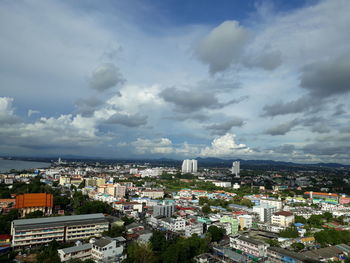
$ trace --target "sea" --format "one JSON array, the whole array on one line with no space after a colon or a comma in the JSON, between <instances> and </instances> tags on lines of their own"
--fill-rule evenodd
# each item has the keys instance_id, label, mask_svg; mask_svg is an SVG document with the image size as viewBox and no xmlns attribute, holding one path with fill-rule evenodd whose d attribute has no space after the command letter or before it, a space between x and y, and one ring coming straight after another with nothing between
<instances>
[{"instance_id":1,"label":"sea","mask_svg":"<svg viewBox=\"0 0 350 263\"><path fill-rule=\"evenodd\" d=\"M25 161L19 160L8 160L0 159L0 172L7 172L11 170L11 169L20 170L31 169L42 168L46 168L50 166L51 164L52 163L40 162Z\"/></svg>"}]
</instances>

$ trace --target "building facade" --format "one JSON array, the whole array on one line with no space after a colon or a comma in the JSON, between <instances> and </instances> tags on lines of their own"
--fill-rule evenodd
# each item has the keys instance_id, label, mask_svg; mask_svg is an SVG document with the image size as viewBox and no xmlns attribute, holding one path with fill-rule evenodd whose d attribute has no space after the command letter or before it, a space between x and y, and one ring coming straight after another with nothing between
<instances>
[{"instance_id":1,"label":"building facade","mask_svg":"<svg viewBox=\"0 0 350 263\"><path fill-rule=\"evenodd\" d=\"M99 236L103 232L109 230L109 223L103 214L89 214L85 215L64 216L15 220L11 224L12 246L16 249L46 244L54 240L65 242L68 241L72 241L84 239L94 236Z\"/></svg>"}]
</instances>

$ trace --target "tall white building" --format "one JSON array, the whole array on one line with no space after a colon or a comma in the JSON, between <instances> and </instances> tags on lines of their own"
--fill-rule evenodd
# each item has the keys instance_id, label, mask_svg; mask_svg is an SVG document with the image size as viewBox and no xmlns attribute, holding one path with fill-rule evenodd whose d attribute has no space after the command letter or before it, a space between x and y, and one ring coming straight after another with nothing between
<instances>
[{"instance_id":1,"label":"tall white building","mask_svg":"<svg viewBox=\"0 0 350 263\"><path fill-rule=\"evenodd\" d=\"M183 161L182 168L182 173L196 173L197 171L197 160L192 159L192 160L187 159Z\"/></svg>"},{"instance_id":2,"label":"tall white building","mask_svg":"<svg viewBox=\"0 0 350 263\"><path fill-rule=\"evenodd\" d=\"M240 171L240 163L239 161L235 161L234 163L233 161L232 168L232 174L236 175L235 176L235 177L239 177Z\"/></svg>"}]
</instances>

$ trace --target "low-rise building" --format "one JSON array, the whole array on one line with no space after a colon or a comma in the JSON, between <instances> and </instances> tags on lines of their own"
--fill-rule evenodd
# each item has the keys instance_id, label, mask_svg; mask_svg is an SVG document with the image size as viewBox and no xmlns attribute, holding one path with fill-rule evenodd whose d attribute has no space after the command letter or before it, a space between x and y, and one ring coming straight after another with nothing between
<instances>
[{"instance_id":1,"label":"low-rise building","mask_svg":"<svg viewBox=\"0 0 350 263\"><path fill-rule=\"evenodd\" d=\"M164 196L164 191L162 190L145 190L141 192L141 197L148 197L152 199L163 198Z\"/></svg>"},{"instance_id":2,"label":"low-rise building","mask_svg":"<svg viewBox=\"0 0 350 263\"><path fill-rule=\"evenodd\" d=\"M273 214L271 218L271 223L282 227L287 227L294 223L295 219L294 214L290 212L286 211L281 211Z\"/></svg>"},{"instance_id":3,"label":"low-rise building","mask_svg":"<svg viewBox=\"0 0 350 263\"><path fill-rule=\"evenodd\" d=\"M230 236L230 246L233 248L243 251L249 255L250 255L257 258L261 258L265 259L267 256L267 250L268 246L266 243L250 238L243 236Z\"/></svg>"},{"instance_id":4,"label":"low-rise building","mask_svg":"<svg viewBox=\"0 0 350 263\"><path fill-rule=\"evenodd\" d=\"M57 251L61 261L62 262L71 261L69 260L78 259L83 260L90 259L91 257L92 244L88 243L87 244L79 245L62 249L58 249Z\"/></svg>"},{"instance_id":5,"label":"low-rise building","mask_svg":"<svg viewBox=\"0 0 350 263\"><path fill-rule=\"evenodd\" d=\"M95 261L96 262L101 262L111 260L111 262L119 262L121 259L125 245L125 241L127 241L122 237L113 238L107 237L103 237L100 239L95 241L92 245L92 249L91 253L92 257Z\"/></svg>"}]
</instances>

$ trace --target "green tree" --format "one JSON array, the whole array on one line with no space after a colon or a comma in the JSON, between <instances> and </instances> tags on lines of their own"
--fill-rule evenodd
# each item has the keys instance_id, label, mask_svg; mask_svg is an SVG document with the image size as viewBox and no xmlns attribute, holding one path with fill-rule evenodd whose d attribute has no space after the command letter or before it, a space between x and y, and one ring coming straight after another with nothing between
<instances>
[{"instance_id":1,"label":"green tree","mask_svg":"<svg viewBox=\"0 0 350 263\"><path fill-rule=\"evenodd\" d=\"M150 237L150 241L153 251L161 252L165 250L167 245L167 241L165 236L163 232L158 231L154 231L151 238Z\"/></svg>"},{"instance_id":2,"label":"green tree","mask_svg":"<svg viewBox=\"0 0 350 263\"><path fill-rule=\"evenodd\" d=\"M27 219L34 218L38 218L43 217L44 213L42 211L38 210L35 211L27 214L26 214L25 218Z\"/></svg>"},{"instance_id":3,"label":"green tree","mask_svg":"<svg viewBox=\"0 0 350 263\"><path fill-rule=\"evenodd\" d=\"M129 246L127 250L127 258L124 263L152 263L156 261L156 258L153 252L148 244L143 244L135 242L134 242L129 245Z\"/></svg>"},{"instance_id":4,"label":"green tree","mask_svg":"<svg viewBox=\"0 0 350 263\"><path fill-rule=\"evenodd\" d=\"M37 257L37 263L60 263L61 261L59 256L57 250L59 247L59 245L57 241L56 240L49 242L48 246L43 248L40 252Z\"/></svg>"},{"instance_id":5,"label":"green tree","mask_svg":"<svg viewBox=\"0 0 350 263\"><path fill-rule=\"evenodd\" d=\"M306 246L302 243L296 243L298 242L294 243L291 245L291 248L296 252L298 252L304 249L305 247Z\"/></svg>"},{"instance_id":6,"label":"green tree","mask_svg":"<svg viewBox=\"0 0 350 263\"><path fill-rule=\"evenodd\" d=\"M307 222L307 220L302 216L297 216L296 214L295 218L295 222L298 223L306 224Z\"/></svg>"},{"instance_id":7,"label":"green tree","mask_svg":"<svg viewBox=\"0 0 350 263\"><path fill-rule=\"evenodd\" d=\"M284 230L280 231L279 235L280 237L289 238L297 238L299 235L296 227L289 227Z\"/></svg>"},{"instance_id":8,"label":"green tree","mask_svg":"<svg viewBox=\"0 0 350 263\"><path fill-rule=\"evenodd\" d=\"M206 204L206 206L205 204L202 208L202 212L205 214L207 214L211 213L211 211L210 206Z\"/></svg>"},{"instance_id":9,"label":"green tree","mask_svg":"<svg viewBox=\"0 0 350 263\"><path fill-rule=\"evenodd\" d=\"M214 242L218 242L219 241L223 239L221 238L223 238L225 234L225 230L216 226L210 226L207 231L210 235L211 236L211 240Z\"/></svg>"},{"instance_id":10,"label":"green tree","mask_svg":"<svg viewBox=\"0 0 350 263\"><path fill-rule=\"evenodd\" d=\"M267 239L265 240L266 242L267 243L271 246L274 247L280 247L280 242L279 242L275 239Z\"/></svg>"}]
</instances>

